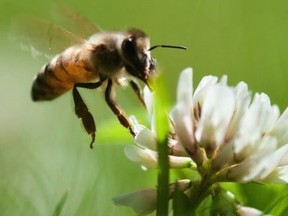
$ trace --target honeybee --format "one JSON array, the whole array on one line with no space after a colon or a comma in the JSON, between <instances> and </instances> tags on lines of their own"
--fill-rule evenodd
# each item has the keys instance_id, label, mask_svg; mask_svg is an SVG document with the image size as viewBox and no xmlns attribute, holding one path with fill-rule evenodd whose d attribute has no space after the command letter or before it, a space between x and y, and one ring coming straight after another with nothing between
<instances>
[{"instance_id":1,"label":"honeybee","mask_svg":"<svg viewBox=\"0 0 288 216\"><path fill-rule=\"evenodd\" d=\"M53 43L58 43L59 38L63 38L66 44L75 41L76 44L69 47L53 58L49 63L44 66L36 76L32 85L31 95L33 101L46 101L53 100L71 89L72 92L76 115L81 119L86 131L92 138L89 148L93 148L93 144L95 140L96 127L94 119L79 92L78 88L96 89L101 86L105 86L105 99L107 104L123 126L128 129L131 135L136 136L129 121L125 116L124 112L112 96L113 87L117 85L122 85L129 83L143 105L145 105L137 80L140 80L149 86L149 81L153 76L155 72L155 61L149 52L158 47L162 47L183 49L187 49L182 46L162 45L158 45L150 47L150 39L142 30L134 28L129 29L125 31L100 31L95 27L95 33L87 39L76 36L70 32L58 26L43 22L39 32L47 27L45 35L48 40L47 44L49 50L54 49ZM38 44L34 45L35 35L33 39L28 41L28 45L33 50L38 52ZM34 23L29 27L37 28ZM27 44L28 35L25 39ZM84 19L85 18L81 18L81 23ZM89 26L94 26L90 23Z\"/></svg>"}]
</instances>

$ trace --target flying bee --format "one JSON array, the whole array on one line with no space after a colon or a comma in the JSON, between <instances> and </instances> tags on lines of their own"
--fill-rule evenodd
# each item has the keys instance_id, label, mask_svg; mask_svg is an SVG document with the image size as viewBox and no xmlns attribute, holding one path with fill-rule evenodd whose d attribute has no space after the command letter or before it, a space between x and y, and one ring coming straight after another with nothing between
<instances>
[{"instance_id":1,"label":"flying bee","mask_svg":"<svg viewBox=\"0 0 288 216\"><path fill-rule=\"evenodd\" d=\"M119 120L122 125L129 130L132 135L135 136L132 126L126 117L122 109L115 100L112 93L115 85L123 86L123 80L130 85L137 95L142 104L145 105L137 80L140 80L149 86L149 81L153 76L155 72L155 60L151 55L150 51L158 47L186 49L184 46L158 45L150 47L150 39L141 29L132 28L126 31L113 31L107 32L99 31L95 33L86 40L76 36L60 27L46 23L47 30L42 34L46 36L40 39L46 38L48 39L46 43L49 49L54 49L53 44L58 43L59 38L66 39L65 43L75 41L76 44L67 48L59 54L56 55L49 63L44 66L36 76L32 86L31 95L33 101L48 101L56 98L68 91L72 90L73 99L75 107L75 114L81 119L86 131L92 138L90 145L91 149L95 140L96 127L94 119L79 92L78 88L96 89L101 86L105 86L105 100L109 107ZM38 51L38 44L34 45L34 39L29 40L29 34L24 41L26 47L31 45L34 51ZM37 28L34 23L29 26L35 31ZM46 28L42 26L38 31Z\"/></svg>"}]
</instances>

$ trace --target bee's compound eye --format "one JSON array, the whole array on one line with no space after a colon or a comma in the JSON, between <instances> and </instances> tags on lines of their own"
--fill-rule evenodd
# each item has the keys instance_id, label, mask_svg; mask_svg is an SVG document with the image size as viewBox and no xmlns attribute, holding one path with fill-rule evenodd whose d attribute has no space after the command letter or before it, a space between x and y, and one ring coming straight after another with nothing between
<instances>
[{"instance_id":1,"label":"bee's compound eye","mask_svg":"<svg viewBox=\"0 0 288 216\"><path fill-rule=\"evenodd\" d=\"M150 64L149 69L151 71L155 70L155 65L156 67L154 59L152 57L149 61Z\"/></svg>"},{"instance_id":2,"label":"bee's compound eye","mask_svg":"<svg viewBox=\"0 0 288 216\"><path fill-rule=\"evenodd\" d=\"M133 39L131 38L127 38L129 39L124 40L123 44L122 47L123 45L123 50L127 56L130 56L135 54L135 43Z\"/></svg>"}]
</instances>

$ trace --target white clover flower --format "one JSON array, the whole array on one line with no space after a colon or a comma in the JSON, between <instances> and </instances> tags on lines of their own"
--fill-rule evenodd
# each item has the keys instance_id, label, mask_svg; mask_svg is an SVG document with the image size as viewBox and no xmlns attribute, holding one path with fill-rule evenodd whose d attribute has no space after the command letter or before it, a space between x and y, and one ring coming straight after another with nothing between
<instances>
[{"instance_id":1,"label":"white clover flower","mask_svg":"<svg viewBox=\"0 0 288 216\"><path fill-rule=\"evenodd\" d=\"M190 167L195 168L196 164L198 168L205 165L204 174L212 175L216 181L228 181L247 182L251 181L281 183L288 182L288 109L280 116L279 108L275 105L271 105L269 97L263 93L256 93L253 99L246 83L240 82L234 87L227 85L227 76L223 76L220 80L214 76L205 76L194 91L192 82L192 68L187 68L181 73L178 84L177 101L171 112L171 135L168 143L170 150L169 160L171 168L181 168ZM144 99L147 105L152 124L151 129L137 123L133 125L137 134L135 138L136 146L126 146L125 153L129 158L147 168L157 168L157 139L153 117L153 95L146 87Z\"/></svg>"},{"instance_id":2,"label":"white clover flower","mask_svg":"<svg viewBox=\"0 0 288 216\"><path fill-rule=\"evenodd\" d=\"M240 82L236 87L231 87L227 85L227 78L225 75L219 82L217 77L211 76L204 77L200 82L194 93L192 85L192 69L188 68L182 72L178 85L177 103L173 109L172 116L177 136L193 160L200 166L205 162L209 161L212 169L208 171L215 174L218 180L223 181L232 181L247 182L251 181L268 182L287 182L288 172L287 174L288 138L287 134L288 124L288 109L279 118L279 107L271 105L269 97L265 93L255 94L253 101L247 86L244 82ZM199 149L203 150L203 160L199 155Z\"/></svg>"},{"instance_id":3,"label":"white clover flower","mask_svg":"<svg viewBox=\"0 0 288 216\"><path fill-rule=\"evenodd\" d=\"M176 104L172 108L169 116L170 124L170 131L167 144L170 151L168 156L170 168L188 168L198 172L198 177L190 181L186 179L177 181L177 185L182 193L180 200L186 205L178 205L188 211L194 211L204 198L208 196L212 198L216 212L230 211L240 215L263 215L263 212L253 208L242 206L231 193L222 189L218 182L247 182L288 183L288 107L281 116L278 106L272 105L268 96L263 93L256 93L253 97L246 83L240 82L235 86L227 85L227 75L219 79L215 76L205 76L194 90L192 82L192 68L187 68L181 73L178 84ZM151 121L150 128L138 123L135 118L131 118L136 136L134 137L136 145L125 146L125 154L131 160L139 164L145 169L158 168L158 161L156 125L153 109L154 105L153 96L149 89L144 88L144 99ZM157 189L152 188L138 191L114 198L115 204L130 206L140 215L145 215L154 211L157 206ZM177 202L177 196L173 194L176 184L172 183L169 187L169 199ZM221 201L225 198L225 202Z\"/></svg>"}]
</instances>

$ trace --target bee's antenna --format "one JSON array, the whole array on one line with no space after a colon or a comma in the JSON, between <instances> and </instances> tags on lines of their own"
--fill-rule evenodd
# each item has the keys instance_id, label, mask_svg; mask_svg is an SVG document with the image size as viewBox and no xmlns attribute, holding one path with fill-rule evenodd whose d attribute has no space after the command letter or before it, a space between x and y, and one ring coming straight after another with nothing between
<instances>
[{"instance_id":1,"label":"bee's antenna","mask_svg":"<svg viewBox=\"0 0 288 216\"><path fill-rule=\"evenodd\" d=\"M187 47L183 46L173 45L156 45L151 47L147 50L150 51L154 49L159 47L166 48L173 48L187 50Z\"/></svg>"}]
</instances>

